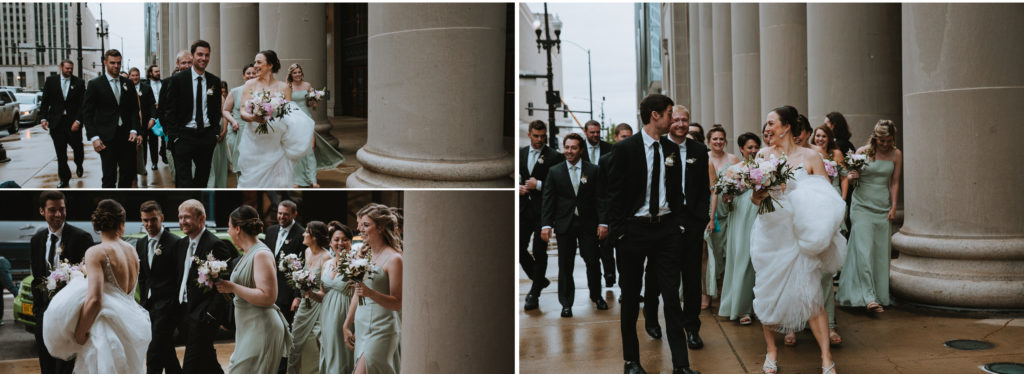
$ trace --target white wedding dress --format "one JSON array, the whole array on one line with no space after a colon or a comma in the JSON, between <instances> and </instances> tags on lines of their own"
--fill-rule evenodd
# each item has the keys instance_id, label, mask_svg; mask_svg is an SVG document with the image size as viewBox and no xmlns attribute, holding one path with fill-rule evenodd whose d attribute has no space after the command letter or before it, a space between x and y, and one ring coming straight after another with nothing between
<instances>
[{"instance_id":1,"label":"white wedding dress","mask_svg":"<svg viewBox=\"0 0 1024 374\"><path fill-rule=\"evenodd\" d=\"M238 166L240 173L237 184L238 188L291 188L294 184L294 171L297 160L306 154L311 147L314 127L314 121L300 110L294 102L287 102L292 111L282 117L268 122L268 132L264 134L256 134L257 123L241 123L242 137L238 146L239 153Z\"/></svg>"},{"instance_id":2,"label":"white wedding dress","mask_svg":"<svg viewBox=\"0 0 1024 374\"><path fill-rule=\"evenodd\" d=\"M750 249L755 278L753 309L763 324L772 326L779 332L787 333L802 330L810 318L823 308L821 278L823 273L834 273L843 265L846 249L846 242L838 229L844 215L845 204L825 176L809 175L803 167L794 172L794 179L787 182L786 190L777 201L775 212L758 215L752 227Z\"/></svg>"},{"instance_id":3,"label":"white wedding dress","mask_svg":"<svg viewBox=\"0 0 1024 374\"><path fill-rule=\"evenodd\" d=\"M151 325L149 313L134 300L134 288L131 294L126 293L119 287L108 258L102 274L105 278L103 289L102 308L89 332L89 337L84 345L75 343L74 334L87 293L88 281L83 277L75 277L52 299L44 315L43 334L46 347L52 356L63 359L75 358L74 373L91 373L138 374L146 371L145 362L146 351L151 340ZM102 276L95 273L91 276Z\"/></svg>"}]
</instances>

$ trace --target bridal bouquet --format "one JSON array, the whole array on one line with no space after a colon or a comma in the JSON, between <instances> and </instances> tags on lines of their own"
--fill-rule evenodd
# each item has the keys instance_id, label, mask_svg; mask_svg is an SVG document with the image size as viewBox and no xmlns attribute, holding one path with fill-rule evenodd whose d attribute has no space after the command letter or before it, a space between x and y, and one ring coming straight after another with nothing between
<instances>
[{"instance_id":1,"label":"bridal bouquet","mask_svg":"<svg viewBox=\"0 0 1024 374\"><path fill-rule=\"evenodd\" d=\"M338 275L342 276L342 281L361 283L372 278L374 272L372 266L372 252L366 250L365 257L359 258L357 256L357 250L355 249L340 257L340 264L337 268ZM347 296L351 297L354 291L352 287L347 287L344 293ZM361 296L359 300L359 305L363 305L363 300Z\"/></svg>"},{"instance_id":2,"label":"bridal bouquet","mask_svg":"<svg viewBox=\"0 0 1024 374\"><path fill-rule=\"evenodd\" d=\"M726 169L725 173L718 179L713 187L715 194L726 196L726 195L734 197L751 188L746 175L749 175L750 167L746 162L741 162L733 165ZM726 206L731 210L731 200Z\"/></svg>"},{"instance_id":3,"label":"bridal bouquet","mask_svg":"<svg viewBox=\"0 0 1024 374\"><path fill-rule=\"evenodd\" d=\"M846 172L847 174L852 171L856 171L859 173L866 167L869 162L867 154L858 154L853 151L847 153L845 161L846 165ZM855 179L851 181L851 187L855 187L860 179Z\"/></svg>"},{"instance_id":4,"label":"bridal bouquet","mask_svg":"<svg viewBox=\"0 0 1024 374\"><path fill-rule=\"evenodd\" d=\"M255 131L258 134L264 134L268 133L269 121L276 118L281 118L292 111L293 109L287 105L288 101L279 93L273 93L268 90L259 90L253 92L249 101L244 104L254 116L262 117L267 121L259 123Z\"/></svg>"},{"instance_id":5,"label":"bridal bouquet","mask_svg":"<svg viewBox=\"0 0 1024 374\"><path fill-rule=\"evenodd\" d=\"M288 254L282 258L278 265L278 270L283 273L290 273L303 269L303 264L297 254Z\"/></svg>"},{"instance_id":6,"label":"bridal bouquet","mask_svg":"<svg viewBox=\"0 0 1024 374\"><path fill-rule=\"evenodd\" d=\"M231 272L227 261L219 260L214 257L212 253L209 253L206 260L202 260L197 257L193 257L193 262L197 264L197 269L198 275L197 282L201 289L208 290L215 290L214 283L218 280L224 280L229 278Z\"/></svg>"},{"instance_id":7,"label":"bridal bouquet","mask_svg":"<svg viewBox=\"0 0 1024 374\"><path fill-rule=\"evenodd\" d=\"M85 277L86 273L84 263L74 264L70 264L67 259L62 260L64 261L57 264L46 278L45 284L41 284L48 293L51 298L68 284L73 278Z\"/></svg>"},{"instance_id":8,"label":"bridal bouquet","mask_svg":"<svg viewBox=\"0 0 1024 374\"><path fill-rule=\"evenodd\" d=\"M307 97L307 101L311 101L319 103L326 95L326 86L324 89L320 90L310 90Z\"/></svg>"},{"instance_id":9,"label":"bridal bouquet","mask_svg":"<svg viewBox=\"0 0 1024 374\"><path fill-rule=\"evenodd\" d=\"M824 162L824 166L827 174L829 178L835 178L838 174L838 164L836 161L825 159Z\"/></svg>"},{"instance_id":10,"label":"bridal bouquet","mask_svg":"<svg viewBox=\"0 0 1024 374\"><path fill-rule=\"evenodd\" d=\"M755 191L768 190L770 194L760 203L758 214L770 213L775 211L774 205L781 196L783 190L783 186L787 180L794 179L793 167L788 164L785 154L777 159L774 155L770 155L767 159L756 160L756 164L749 167L748 182Z\"/></svg>"}]
</instances>

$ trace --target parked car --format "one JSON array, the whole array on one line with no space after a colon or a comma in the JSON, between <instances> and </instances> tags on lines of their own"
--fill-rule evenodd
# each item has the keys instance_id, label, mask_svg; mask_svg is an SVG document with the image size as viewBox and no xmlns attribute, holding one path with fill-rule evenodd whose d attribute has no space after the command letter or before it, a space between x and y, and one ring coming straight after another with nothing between
<instances>
[{"instance_id":1,"label":"parked car","mask_svg":"<svg viewBox=\"0 0 1024 374\"><path fill-rule=\"evenodd\" d=\"M20 118L19 125L22 127L29 127L39 122L39 109L41 102L41 94L34 92L24 92L15 94L17 100L20 105L19 111Z\"/></svg>"},{"instance_id":2,"label":"parked car","mask_svg":"<svg viewBox=\"0 0 1024 374\"><path fill-rule=\"evenodd\" d=\"M0 89L0 129L7 129L11 134L16 133L19 129L19 124L20 120L19 115L19 109L20 105L17 101L14 90L6 89Z\"/></svg>"}]
</instances>

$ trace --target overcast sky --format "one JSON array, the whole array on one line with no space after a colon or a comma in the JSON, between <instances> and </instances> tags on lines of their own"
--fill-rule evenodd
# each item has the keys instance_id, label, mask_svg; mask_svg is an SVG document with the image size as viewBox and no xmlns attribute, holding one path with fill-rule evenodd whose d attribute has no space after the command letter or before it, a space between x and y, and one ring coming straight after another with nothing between
<instances>
[{"instance_id":1,"label":"overcast sky","mask_svg":"<svg viewBox=\"0 0 1024 374\"><path fill-rule=\"evenodd\" d=\"M109 32L107 49L116 48L122 53L122 60L123 70L127 71L132 67L138 67L144 71L145 43L145 23L144 2L131 2L129 3L90 3L88 7L98 22L100 18L100 5L102 5L102 12L103 18L109 26ZM83 25L84 32L95 31L95 25Z\"/></svg>"},{"instance_id":2,"label":"overcast sky","mask_svg":"<svg viewBox=\"0 0 1024 374\"><path fill-rule=\"evenodd\" d=\"M557 14L563 23L562 40L563 76L563 97L569 106L574 109L587 110L589 105L587 62L587 52L565 41L570 41L591 50L591 66L593 78L594 118L598 120L601 110L601 96L606 98L604 109L606 124L625 122L635 127L637 107L636 90L636 65L634 27L634 12L632 3L619 4L548 3L548 13ZM532 12L543 13L543 3L526 3ZM521 40L520 43L535 43L535 40Z\"/></svg>"}]
</instances>

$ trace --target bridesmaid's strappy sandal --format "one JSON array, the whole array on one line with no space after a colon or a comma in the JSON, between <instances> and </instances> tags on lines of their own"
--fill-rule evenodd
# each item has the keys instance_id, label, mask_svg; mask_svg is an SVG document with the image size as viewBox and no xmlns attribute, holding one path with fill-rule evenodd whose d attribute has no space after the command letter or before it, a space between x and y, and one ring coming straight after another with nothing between
<instances>
[{"instance_id":1,"label":"bridesmaid's strappy sandal","mask_svg":"<svg viewBox=\"0 0 1024 374\"><path fill-rule=\"evenodd\" d=\"M874 313L880 313L884 312L884 308L879 304L876 302L870 302L866 307L867 311Z\"/></svg>"},{"instance_id":2,"label":"bridesmaid's strappy sandal","mask_svg":"<svg viewBox=\"0 0 1024 374\"><path fill-rule=\"evenodd\" d=\"M738 323L741 325L749 325L752 323L752 319L750 315L748 314L740 318Z\"/></svg>"},{"instance_id":3,"label":"bridesmaid's strappy sandal","mask_svg":"<svg viewBox=\"0 0 1024 374\"><path fill-rule=\"evenodd\" d=\"M772 361L768 360L767 355L764 363L762 367L762 372L765 374L776 374L778 371L778 365L777 367L778 360Z\"/></svg>"},{"instance_id":4,"label":"bridesmaid's strappy sandal","mask_svg":"<svg viewBox=\"0 0 1024 374\"><path fill-rule=\"evenodd\" d=\"M829 368L822 367L823 373L821 374L830 374L834 373L835 365L834 360Z\"/></svg>"},{"instance_id":5,"label":"bridesmaid's strappy sandal","mask_svg":"<svg viewBox=\"0 0 1024 374\"><path fill-rule=\"evenodd\" d=\"M795 333L789 333L785 335L784 340L784 345L789 346L796 346L797 342L796 335Z\"/></svg>"},{"instance_id":6,"label":"bridesmaid's strappy sandal","mask_svg":"<svg viewBox=\"0 0 1024 374\"><path fill-rule=\"evenodd\" d=\"M842 343L842 339L840 335L837 333L835 329L831 329L829 333L829 335L830 345L834 345L832 346L838 345Z\"/></svg>"}]
</instances>

